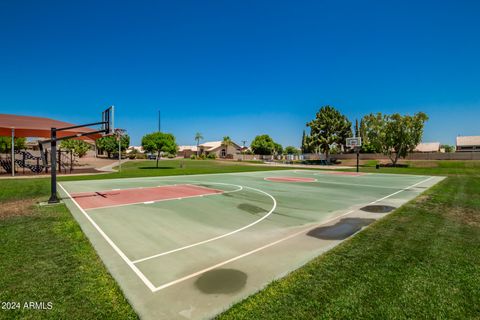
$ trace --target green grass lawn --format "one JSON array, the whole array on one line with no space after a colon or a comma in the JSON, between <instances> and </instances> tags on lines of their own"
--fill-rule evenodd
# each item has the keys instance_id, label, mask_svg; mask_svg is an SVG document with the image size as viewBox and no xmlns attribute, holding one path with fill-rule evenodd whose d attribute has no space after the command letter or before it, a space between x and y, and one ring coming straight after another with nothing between
<instances>
[{"instance_id":1,"label":"green grass lawn","mask_svg":"<svg viewBox=\"0 0 480 320\"><path fill-rule=\"evenodd\" d=\"M1 250L0 271L0 303L11 302L20 303L22 307L25 302L52 302L52 309L47 311L22 309L12 310L0 309L0 319L137 319L136 314L128 303L114 280L110 275L76 222L64 204L42 207L35 204L38 200L45 200L49 189L45 180L32 179L30 180L2 182L0 205L0 246Z\"/></svg>"},{"instance_id":2,"label":"green grass lawn","mask_svg":"<svg viewBox=\"0 0 480 320\"><path fill-rule=\"evenodd\" d=\"M48 200L50 189L49 178L35 178L33 179L9 179L0 181L0 302L20 302L22 306L26 302L53 302L53 308L47 311L23 309L19 310L3 310L0 304L0 319L129 319L137 317L114 280L110 275L65 205L40 206L36 203ZM125 164L121 173L104 174L95 176L61 176L58 180L105 179L131 177L215 173L267 170L271 168L248 166L237 162L191 161L166 160L160 162L160 168L155 168L155 161L131 162Z\"/></svg>"},{"instance_id":3,"label":"green grass lawn","mask_svg":"<svg viewBox=\"0 0 480 320\"><path fill-rule=\"evenodd\" d=\"M244 319L341 318L478 318L480 314L480 183L480 167L477 162L462 162L438 164L432 167L382 168L379 172L423 174L449 174L448 178L421 196L337 247L235 306L218 318ZM35 203L48 199L49 179L18 179L0 181L0 301L53 301L53 309L48 311L12 311L0 310L0 318L44 318L121 319L136 318L135 313L64 205L41 207ZM60 180L100 179L162 175L196 174L281 169L269 167L260 167L234 162L187 160L166 160L160 162L161 168L157 169L154 161L130 162L123 165L123 172L93 176L63 177ZM366 167L361 170L377 171L373 168Z\"/></svg>"},{"instance_id":4,"label":"green grass lawn","mask_svg":"<svg viewBox=\"0 0 480 320\"><path fill-rule=\"evenodd\" d=\"M445 176L450 175L478 175L480 171L480 161L473 160L469 161L443 160L435 161L405 161L402 163L408 164L408 167L402 168L382 167L379 169L375 169L376 162L378 161L372 160L361 166L360 171L364 172L406 174L433 175L441 175ZM347 170L352 171L353 169Z\"/></svg>"},{"instance_id":5,"label":"green grass lawn","mask_svg":"<svg viewBox=\"0 0 480 320\"><path fill-rule=\"evenodd\" d=\"M102 175L72 176L62 176L58 180L80 180L101 179L124 178L136 177L159 176L180 175L203 174L240 172L273 170L284 170L287 168L277 167L272 167L256 166L250 162L228 161L202 160L196 160L184 159L176 160L161 160L157 169L155 160L135 161L130 161L122 164L122 168L121 172L111 173Z\"/></svg>"},{"instance_id":6,"label":"green grass lawn","mask_svg":"<svg viewBox=\"0 0 480 320\"><path fill-rule=\"evenodd\" d=\"M235 305L217 318L222 319L313 319L350 319L354 318L395 319L417 318L452 319L478 319L480 314L480 173L477 169L475 175L450 177L420 196L342 244L280 280L272 283L264 290Z\"/></svg>"}]
</instances>

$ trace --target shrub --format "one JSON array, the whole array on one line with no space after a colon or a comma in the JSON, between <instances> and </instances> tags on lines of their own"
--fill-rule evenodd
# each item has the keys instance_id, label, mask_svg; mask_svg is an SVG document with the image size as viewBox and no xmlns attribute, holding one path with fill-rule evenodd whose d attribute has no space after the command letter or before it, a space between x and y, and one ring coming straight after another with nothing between
<instances>
[{"instance_id":1,"label":"shrub","mask_svg":"<svg viewBox=\"0 0 480 320\"><path fill-rule=\"evenodd\" d=\"M210 159L216 159L216 154L215 153L211 153L207 155L207 158Z\"/></svg>"},{"instance_id":2,"label":"shrub","mask_svg":"<svg viewBox=\"0 0 480 320\"><path fill-rule=\"evenodd\" d=\"M167 155L167 158L171 159L176 157L175 156L175 155L170 153Z\"/></svg>"},{"instance_id":3,"label":"shrub","mask_svg":"<svg viewBox=\"0 0 480 320\"><path fill-rule=\"evenodd\" d=\"M205 154L201 154L199 157L199 159L204 160L205 160L206 157Z\"/></svg>"},{"instance_id":4,"label":"shrub","mask_svg":"<svg viewBox=\"0 0 480 320\"><path fill-rule=\"evenodd\" d=\"M195 154L192 154L190 157L190 159L194 160L197 159L197 158Z\"/></svg>"},{"instance_id":5,"label":"shrub","mask_svg":"<svg viewBox=\"0 0 480 320\"><path fill-rule=\"evenodd\" d=\"M136 159L145 159L147 158L146 154L142 153L137 153L135 156Z\"/></svg>"}]
</instances>

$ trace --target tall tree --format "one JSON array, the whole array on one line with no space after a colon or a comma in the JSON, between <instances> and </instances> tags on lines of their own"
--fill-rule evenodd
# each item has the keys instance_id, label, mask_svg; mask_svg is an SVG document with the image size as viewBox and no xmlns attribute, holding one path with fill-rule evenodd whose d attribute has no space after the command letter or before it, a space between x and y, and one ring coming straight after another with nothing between
<instances>
[{"instance_id":1,"label":"tall tree","mask_svg":"<svg viewBox=\"0 0 480 320\"><path fill-rule=\"evenodd\" d=\"M373 148L380 151L389 157L395 167L400 158L405 158L422 140L424 125L428 118L426 114L422 112L418 112L412 116L408 115L403 116L397 113L390 115L383 115L380 113L368 115L364 117L365 123L364 133L366 138Z\"/></svg>"},{"instance_id":2,"label":"tall tree","mask_svg":"<svg viewBox=\"0 0 480 320\"><path fill-rule=\"evenodd\" d=\"M110 135L109 135L96 140L96 145L99 150L107 152L107 157L110 158L112 153L114 153L118 152L119 147L119 143L116 136ZM130 138L129 135L125 134L121 136L120 143L120 147L121 151L125 151L129 146L130 142Z\"/></svg>"},{"instance_id":3,"label":"tall tree","mask_svg":"<svg viewBox=\"0 0 480 320\"><path fill-rule=\"evenodd\" d=\"M316 118L308 123L307 126L311 129L309 145L315 149L325 153L327 160L329 157L330 149L332 144L345 145L347 137L352 137L352 132L351 128L352 124L347 118L332 106L327 105L320 108L320 109L316 114Z\"/></svg>"},{"instance_id":4,"label":"tall tree","mask_svg":"<svg viewBox=\"0 0 480 320\"><path fill-rule=\"evenodd\" d=\"M284 153L290 155L297 155L299 154L299 150L296 147L292 146L288 146L286 147L285 148Z\"/></svg>"},{"instance_id":5,"label":"tall tree","mask_svg":"<svg viewBox=\"0 0 480 320\"><path fill-rule=\"evenodd\" d=\"M227 156L228 152L228 148L232 143L232 141L230 137L228 136L224 136L222 142L222 144L225 148L225 157Z\"/></svg>"},{"instance_id":6,"label":"tall tree","mask_svg":"<svg viewBox=\"0 0 480 320\"><path fill-rule=\"evenodd\" d=\"M304 129L303 132L302 138L301 153L303 154L315 152L315 149L310 142L311 140L311 138L308 134L307 136Z\"/></svg>"},{"instance_id":7,"label":"tall tree","mask_svg":"<svg viewBox=\"0 0 480 320\"><path fill-rule=\"evenodd\" d=\"M255 137L250 146L252 150L255 154L262 155L270 155L274 152L275 148L275 143L269 135L265 134L263 135L259 135Z\"/></svg>"},{"instance_id":8,"label":"tall tree","mask_svg":"<svg viewBox=\"0 0 480 320\"><path fill-rule=\"evenodd\" d=\"M66 150L71 151L75 157L79 157L80 158L86 155L86 154L90 148L90 145L86 142L82 140L72 139L68 139L66 140L62 140L60 144L60 148Z\"/></svg>"},{"instance_id":9,"label":"tall tree","mask_svg":"<svg viewBox=\"0 0 480 320\"><path fill-rule=\"evenodd\" d=\"M306 151L307 148L306 143L306 133L304 129L303 131L301 145L301 150L302 154L308 153Z\"/></svg>"},{"instance_id":10,"label":"tall tree","mask_svg":"<svg viewBox=\"0 0 480 320\"><path fill-rule=\"evenodd\" d=\"M157 157L156 166L158 169L158 163L162 152L166 153L175 154L177 151L177 145L174 136L169 133L156 132L144 135L142 139L142 146L146 152L157 153Z\"/></svg>"},{"instance_id":11,"label":"tall tree","mask_svg":"<svg viewBox=\"0 0 480 320\"><path fill-rule=\"evenodd\" d=\"M203 140L204 138L200 132L197 132L195 135L195 139L197 143L196 145L197 147L197 158L199 155L199 144L200 140Z\"/></svg>"},{"instance_id":12,"label":"tall tree","mask_svg":"<svg viewBox=\"0 0 480 320\"><path fill-rule=\"evenodd\" d=\"M362 119L361 118L359 132L360 130L360 136L362 139L362 152L367 153L382 153L382 147L380 142L382 141L383 137L378 136L383 134L382 128L386 120L384 115L380 113L374 114L372 113L364 116Z\"/></svg>"},{"instance_id":13,"label":"tall tree","mask_svg":"<svg viewBox=\"0 0 480 320\"><path fill-rule=\"evenodd\" d=\"M450 145L446 144L441 144L443 145L440 145L441 150L443 148L446 153L450 153L455 152L455 146Z\"/></svg>"},{"instance_id":14,"label":"tall tree","mask_svg":"<svg viewBox=\"0 0 480 320\"><path fill-rule=\"evenodd\" d=\"M281 144L274 142L274 154L277 155L281 155L283 152L283 146Z\"/></svg>"}]
</instances>

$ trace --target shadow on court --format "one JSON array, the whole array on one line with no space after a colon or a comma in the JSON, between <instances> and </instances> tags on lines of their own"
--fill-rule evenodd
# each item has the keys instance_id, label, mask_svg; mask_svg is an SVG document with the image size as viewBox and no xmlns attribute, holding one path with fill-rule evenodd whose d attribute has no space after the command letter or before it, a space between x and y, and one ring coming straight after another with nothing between
<instances>
[{"instance_id":1,"label":"shadow on court","mask_svg":"<svg viewBox=\"0 0 480 320\"><path fill-rule=\"evenodd\" d=\"M370 205L366 206L359 209L366 212L377 213L387 213L392 211L396 209L396 208L392 206L382 205Z\"/></svg>"},{"instance_id":2,"label":"shadow on court","mask_svg":"<svg viewBox=\"0 0 480 320\"><path fill-rule=\"evenodd\" d=\"M355 233L359 231L364 227L367 226L375 221L374 219L352 218L346 218L342 219L334 225L331 226L319 227L309 231L306 235L320 239L327 240L342 240L347 238Z\"/></svg>"},{"instance_id":3,"label":"shadow on court","mask_svg":"<svg viewBox=\"0 0 480 320\"><path fill-rule=\"evenodd\" d=\"M245 285L247 281L247 274L241 271L234 269L217 269L205 273L201 276L195 281L195 285L198 289L204 293L209 294L224 294L233 293L238 291L242 289Z\"/></svg>"},{"instance_id":4,"label":"shadow on court","mask_svg":"<svg viewBox=\"0 0 480 320\"><path fill-rule=\"evenodd\" d=\"M247 203L242 203L237 206L238 209L245 211L252 214L255 214L268 212L268 210L266 210L263 208Z\"/></svg>"}]
</instances>

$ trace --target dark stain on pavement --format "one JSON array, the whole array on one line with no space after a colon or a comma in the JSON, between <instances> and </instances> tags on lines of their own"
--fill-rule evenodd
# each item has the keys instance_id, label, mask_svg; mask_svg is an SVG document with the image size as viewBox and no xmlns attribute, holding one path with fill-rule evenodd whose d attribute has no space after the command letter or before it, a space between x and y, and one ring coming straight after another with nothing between
<instances>
[{"instance_id":1,"label":"dark stain on pavement","mask_svg":"<svg viewBox=\"0 0 480 320\"><path fill-rule=\"evenodd\" d=\"M203 274L195 281L195 286L204 293L209 294L227 294L236 292L242 289L246 284L247 278L247 274L241 271L234 269L217 269L210 271Z\"/></svg>"},{"instance_id":2,"label":"dark stain on pavement","mask_svg":"<svg viewBox=\"0 0 480 320\"><path fill-rule=\"evenodd\" d=\"M335 225L329 226L320 227L310 230L306 235L320 239L329 240L342 240L347 238L355 233L359 231L364 227L367 226L375 221L374 219L354 218L347 218L339 220Z\"/></svg>"},{"instance_id":3,"label":"dark stain on pavement","mask_svg":"<svg viewBox=\"0 0 480 320\"><path fill-rule=\"evenodd\" d=\"M370 205L360 208L360 210L373 213L387 213L392 211L396 209L396 208L392 206L382 205Z\"/></svg>"}]
</instances>

